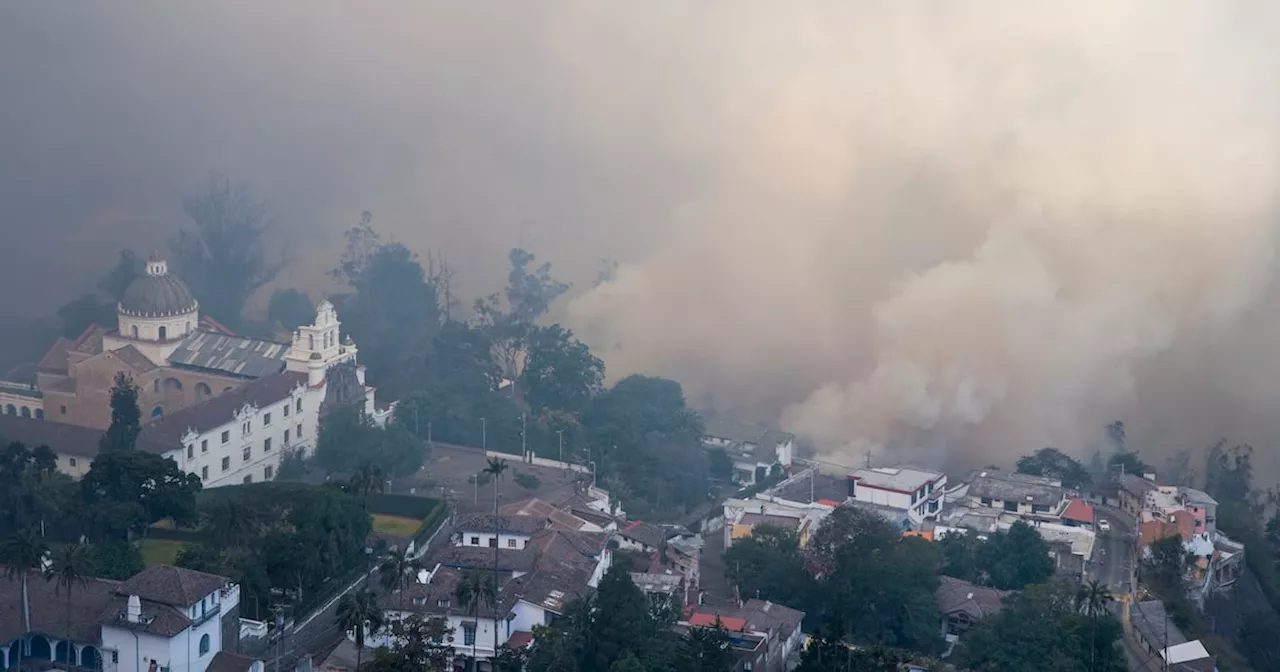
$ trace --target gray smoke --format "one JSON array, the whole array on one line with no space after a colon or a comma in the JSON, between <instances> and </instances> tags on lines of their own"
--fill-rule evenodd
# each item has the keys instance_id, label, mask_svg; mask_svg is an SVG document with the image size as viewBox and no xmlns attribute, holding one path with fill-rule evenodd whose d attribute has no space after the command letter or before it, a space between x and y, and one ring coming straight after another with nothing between
<instances>
[{"instance_id":1,"label":"gray smoke","mask_svg":"<svg viewBox=\"0 0 1280 672\"><path fill-rule=\"evenodd\" d=\"M898 458L958 465L1003 460L1047 443L1085 453L1106 421L1125 419L1135 444L1156 456L1201 447L1223 435L1269 447L1280 437L1276 378L1268 369L1280 338L1273 273L1280 7L1262 0L989 1L859 0L603 3L502 1L343 3L308 2L56 3L0 2L0 288L0 311L50 311L112 263L115 248L160 246L181 220L178 197L214 169L251 183L270 200L297 264L282 281L315 289L361 210L373 210L376 225L421 252L443 251L460 274L457 293L474 296L498 289L509 247L525 244L578 286L559 315L606 358L612 378L640 371L679 378L697 403L781 421L847 462L870 450ZM621 261L614 281L586 291L601 256Z\"/></svg>"}]
</instances>

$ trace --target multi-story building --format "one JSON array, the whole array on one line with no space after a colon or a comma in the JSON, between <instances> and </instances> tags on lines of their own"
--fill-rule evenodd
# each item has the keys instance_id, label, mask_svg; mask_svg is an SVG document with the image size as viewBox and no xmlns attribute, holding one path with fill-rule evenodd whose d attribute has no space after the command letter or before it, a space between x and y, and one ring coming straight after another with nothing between
<instances>
[{"instance_id":1,"label":"multi-story building","mask_svg":"<svg viewBox=\"0 0 1280 672\"><path fill-rule=\"evenodd\" d=\"M940 472L906 467L878 467L858 469L849 474L849 495L855 501L905 511L911 524L919 526L927 519L935 519L945 503L946 475Z\"/></svg>"}]
</instances>

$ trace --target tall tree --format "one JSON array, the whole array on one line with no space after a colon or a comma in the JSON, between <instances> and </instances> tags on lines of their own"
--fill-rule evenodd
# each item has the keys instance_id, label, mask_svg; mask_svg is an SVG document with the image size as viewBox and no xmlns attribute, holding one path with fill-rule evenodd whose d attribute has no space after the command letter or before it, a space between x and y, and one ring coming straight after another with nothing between
<instances>
[{"instance_id":1,"label":"tall tree","mask_svg":"<svg viewBox=\"0 0 1280 672\"><path fill-rule=\"evenodd\" d=\"M359 670L367 637L380 631L386 624L385 616L377 603L376 595L370 590L358 590L345 594L339 602L336 612L337 625L344 632L350 632L354 634L357 653L357 670Z\"/></svg>"},{"instance_id":2,"label":"tall tree","mask_svg":"<svg viewBox=\"0 0 1280 672\"><path fill-rule=\"evenodd\" d=\"M1077 608L1089 618L1091 626L1090 645L1090 670L1095 669L1097 656L1096 645L1096 632L1099 619L1108 614L1108 606L1113 599L1106 586L1095 579L1091 579L1087 583L1080 587L1077 593Z\"/></svg>"},{"instance_id":3,"label":"tall tree","mask_svg":"<svg viewBox=\"0 0 1280 672\"><path fill-rule=\"evenodd\" d=\"M735 659L729 636L718 619L713 628L691 627L680 641L677 656L679 670L693 672L726 672L732 669Z\"/></svg>"},{"instance_id":4,"label":"tall tree","mask_svg":"<svg viewBox=\"0 0 1280 672\"><path fill-rule=\"evenodd\" d=\"M88 578L92 576L95 570L90 549L85 543L64 544L53 554L52 563L46 571L46 579L55 583L55 593L65 593L66 620L65 637L70 642L74 636L71 629L72 611L72 592L76 586L86 587ZM73 662L69 660L61 662Z\"/></svg>"},{"instance_id":5,"label":"tall tree","mask_svg":"<svg viewBox=\"0 0 1280 672\"><path fill-rule=\"evenodd\" d=\"M1007 532L993 535L978 549L978 564L987 572L994 587L1002 589L1020 589L1028 585L1046 581L1055 571L1048 544L1031 526L1020 520L1015 522Z\"/></svg>"},{"instance_id":6,"label":"tall tree","mask_svg":"<svg viewBox=\"0 0 1280 672\"><path fill-rule=\"evenodd\" d=\"M21 588L21 610L24 633L31 632L30 605L28 582L30 570L40 568L43 560L48 552L48 548L43 539L32 530L28 529L17 533L0 542L0 562L5 568L7 577L11 580L16 578L20 580Z\"/></svg>"},{"instance_id":7,"label":"tall tree","mask_svg":"<svg viewBox=\"0 0 1280 672\"><path fill-rule=\"evenodd\" d=\"M478 619L478 614L481 608L496 605L498 601L498 588L496 582L496 574L489 575L477 570L468 570L463 575L455 590L455 596L462 607L471 613L473 620ZM476 650L479 632L477 625L477 630L472 636L472 670L476 670L478 665Z\"/></svg>"},{"instance_id":8,"label":"tall tree","mask_svg":"<svg viewBox=\"0 0 1280 672\"><path fill-rule=\"evenodd\" d=\"M584 662L583 669L606 670L618 660L642 652L646 644L658 634L646 596L633 583L628 570L620 565L611 566L600 581L594 606L590 637Z\"/></svg>"},{"instance_id":9,"label":"tall tree","mask_svg":"<svg viewBox=\"0 0 1280 672\"><path fill-rule=\"evenodd\" d=\"M422 564L410 554L407 547L396 549L386 554L380 566L380 579L383 589L389 591L395 591L399 593L399 603L400 611L403 612L404 591L407 585L416 580L417 572L423 568Z\"/></svg>"},{"instance_id":10,"label":"tall tree","mask_svg":"<svg viewBox=\"0 0 1280 672\"><path fill-rule=\"evenodd\" d=\"M371 460L365 460L348 479L348 487L360 500L363 508L368 512L368 501L371 494L384 492L386 483L385 475L379 467Z\"/></svg>"},{"instance_id":11,"label":"tall tree","mask_svg":"<svg viewBox=\"0 0 1280 672\"><path fill-rule=\"evenodd\" d=\"M545 263L530 269L536 258L534 254L519 248L511 249L509 256L511 265L506 288L506 296L512 316L519 322L532 324L549 310L551 304L569 289L569 285L555 280L551 275L551 263Z\"/></svg>"},{"instance_id":12,"label":"tall tree","mask_svg":"<svg viewBox=\"0 0 1280 672\"><path fill-rule=\"evenodd\" d=\"M605 368L603 362L592 354L587 346L574 338L572 332L557 325L533 330L522 378L527 401L535 411L549 409L579 413L595 394L602 389Z\"/></svg>"},{"instance_id":13,"label":"tall tree","mask_svg":"<svg viewBox=\"0 0 1280 672\"><path fill-rule=\"evenodd\" d=\"M141 413L138 406L138 389L129 375L120 371L116 376L110 393L111 423L100 442L100 451L104 453L134 451L141 428Z\"/></svg>"},{"instance_id":14,"label":"tall tree","mask_svg":"<svg viewBox=\"0 0 1280 672\"><path fill-rule=\"evenodd\" d=\"M1078 489L1089 485L1092 479L1088 471L1081 463L1055 448L1047 447L1039 450L1032 454L1018 459L1016 467L1018 473L1054 478L1060 480L1063 486L1070 489Z\"/></svg>"},{"instance_id":15,"label":"tall tree","mask_svg":"<svg viewBox=\"0 0 1280 672\"><path fill-rule=\"evenodd\" d=\"M201 480L196 476L182 471L175 462L155 454L134 451L99 454L80 484L85 510L84 523L97 539L131 538L143 532L148 525L169 517L179 524L194 522L197 514L195 496L201 489Z\"/></svg>"},{"instance_id":16,"label":"tall tree","mask_svg":"<svg viewBox=\"0 0 1280 672\"><path fill-rule=\"evenodd\" d=\"M803 557L794 531L768 525L762 525L753 529L751 537L737 541L725 552L724 561L727 575L742 596L757 597L801 609L809 609L815 602L818 586Z\"/></svg>"},{"instance_id":17,"label":"tall tree","mask_svg":"<svg viewBox=\"0 0 1280 672\"><path fill-rule=\"evenodd\" d=\"M397 619L390 622L388 632L391 643L389 647L377 651L375 659L364 666L365 672L445 672L452 669L449 665L452 654L452 647L441 643L452 633L445 619L438 618L422 619L416 615L403 619Z\"/></svg>"},{"instance_id":18,"label":"tall tree","mask_svg":"<svg viewBox=\"0 0 1280 672\"><path fill-rule=\"evenodd\" d=\"M303 325L308 325L312 323L316 315L315 305L306 293L293 288L275 290L270 297L268 305L268 318L285 330L292 331Z\"/></svg>"},{"instance_id":19,"label":"tall tree","mask_svg":"<svg viewBox=\"0 0 1280 672\"><path fill-rule=\"evenodd\" d=\"M494 518L496 525L493 549L493 578L496 586L498 574L499 548L499 540L502 530L502 519L499 515L499 491L500 483L509 466L506 461L498 458L489 458L483 473L490 475L494 484ZM498 635L496 625L494 631L494 652L498 650ZM495 624L498 620L496 600L493 606Z\"/></svg>"},{"instance_id":20,"label":"tall tree","mask_svg":"<svg viewBox=\"0 0 1280 672\"><path fill-rule=\"evenodd\" d=\"M248 300L258 289L274 280L285 264L284 258L269 259L266 251L273 224L266 202L254 195L246 185L233 183L225 176L213 175L202 188L183 198L183 209L191 220L192 229L183 229L171 244L174 260L183 277L199 300L203 311L234 327L241 325L243 309Z\"/></svg>"}]
</instances>

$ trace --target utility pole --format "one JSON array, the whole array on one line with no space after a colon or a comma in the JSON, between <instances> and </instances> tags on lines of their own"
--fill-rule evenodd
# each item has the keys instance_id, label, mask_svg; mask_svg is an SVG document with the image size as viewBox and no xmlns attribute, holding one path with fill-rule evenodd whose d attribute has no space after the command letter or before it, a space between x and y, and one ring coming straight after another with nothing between
<instances>
[{"instance_id":1,"label":"utility pole","mask_svg":"<svg viewBox=\"0 0 1280 672\"><path fill-rule=\"evenodd\" d=\"M481 419L482 431L482 447L487 453L487 435L486 418L482 417Z\"/></svg>"},{"instance_id":2,"label":"utility pole","mask_svg":"<svg viewBox=\"0 0 1280 672\"><path fill-rule=\"evenodd\" d=\"M555 430L558 436L559 442L559 460L562 464L564 462L563 457L563 430Z\"/></svg>"},{"instance_id":3,"label":"utility pole","mask_svg":"<svg viewBox=\"0 0 1280 672\"><path fill-rule=\"evenodd\" d=\"M816 470L816 463L810 466L810 504L815 503L815 489L814 485Z\"/></svg>"},{"instance_id":4,"label":"utility pole","mask_svg":"<svg viewBox=\"0 0 1280 672\"><path fill-rule=\"evenodd\" d=\"M525 462L529 462L530 460L527 448L526 433L526 413L522 412L521 415L521 428L522 456Z\"/></svg>"},{"instance_id":5,"label":"utility pole","mask_svg":"<svg viewBox=\"0 0 1280 672\"><path fill-rule=\"evenodd\" d=\"M427 442L430 446L432 443L432 423L430 420L428 423L428 429Z\"/></svg>"},{"instance_id":6,"label":"utility pole","mask_svg":"<svg viewBox=\"0 0 1280 672\"><path fill-rule=\"evenodd\" d=\"M865 467L869 469L871 462L871 451L867 450L865 454Z\"/></svg>"}]
</instances>

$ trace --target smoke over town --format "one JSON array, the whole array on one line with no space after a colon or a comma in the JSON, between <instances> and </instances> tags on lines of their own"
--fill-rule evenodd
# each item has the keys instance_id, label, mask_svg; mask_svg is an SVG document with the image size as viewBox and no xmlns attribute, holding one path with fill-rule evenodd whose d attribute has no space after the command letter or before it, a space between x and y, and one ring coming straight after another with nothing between
<instances>
[{"instance_id":1,"label":"smoke over town","mask_svg":"<svg viewBox=\"0 0 1280 672\"><path fill-rule=\"evenodd\" d=\"M34 289L53 307L113 261L101 250L164 240L179 217L177 194L213 168L251 182L270 198L297 260L286 280L317 283L360 210L416 250L448 253L467 294L487 293L500 283L506 249L524 243L576 286L558 315L607 362L611 379L637 371L679 379L695 404L780 421L843 463L868 453L944 465L1003 461L1046 444L1078 454L1091 450L1104 423L1123 418L1138 446L1156 456L1198 449L1222 435L1268 447L1280 438L1275 377L1266 370L1280 342L1274 287L1280 9L1268 2L815 2L803 3L388 3L378 11L337 4L85 5L63 10L42 2L0 7L0 150L0 201L5 202L2 284L12 286L50 262L95 256L92 267ZM612 281L590 288L596 264L604 256L621 262ZM19 310L34 302L8 297L4 309Z\"/></svg>"}]
</instances>

